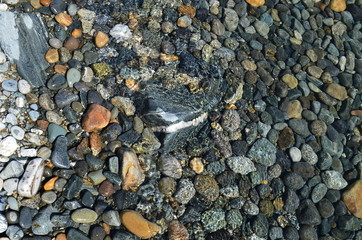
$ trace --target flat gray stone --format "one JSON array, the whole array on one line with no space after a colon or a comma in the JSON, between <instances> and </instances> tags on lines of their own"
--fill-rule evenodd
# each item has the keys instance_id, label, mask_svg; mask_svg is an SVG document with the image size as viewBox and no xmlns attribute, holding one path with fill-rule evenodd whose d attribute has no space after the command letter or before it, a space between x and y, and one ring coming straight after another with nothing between
<instances>
[{"instance_id":1,"label":"flat gray stone","mask_svg":"<svg viewBox=\"0 0 362 240\"><path fill-rule=\"evenodd\" d=\"M24 13L20 14L8 11L0 11L0 32L5 34L0 34L0 47L9 59L14 62L21 77L25 79L35 88L37 88L44 85L47 76L45 70L49 65L44 58L45 54L48 49L48 45L46 40L48 35L45 27L41 19L37 15Z\"/></svg>"}]
</instances>

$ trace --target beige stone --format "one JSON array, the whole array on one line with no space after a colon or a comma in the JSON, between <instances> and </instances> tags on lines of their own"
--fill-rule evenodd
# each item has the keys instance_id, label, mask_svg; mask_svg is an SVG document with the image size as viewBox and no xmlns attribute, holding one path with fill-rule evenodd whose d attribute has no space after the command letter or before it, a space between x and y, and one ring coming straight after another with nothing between
<instances>
[{"instance_id":1,"label":"beige stone","mask_svg":"<svg viewBox=\"0 0 362 240\"><path fill-rule=\"evenodd\" d=\"M128 231L129 231L142 239L147 239L151 238L157 234L161 229L157 224L151 222L146 219L138 212L131 210L123 210L120 215L120 219L122 223Z\"/></svg>"},{"instance_id":2,"label":"beige stone","mask_svg":"<svg viewBox=\"0 0 362 240\"><path fill-rule=\"evenodd\" d=\"M327 94L334 98L338 99L338 100L342 101L348 98L346 88L336 83L332 83L328 85L326 89Z\"/></svg>"},{"instance_id":3,"label":"beige stone","mask_svg":"<svg viewBox=\"0 0 362 240\"><path fill-rule=\"evenodd\" d=\"M282 77L282 81L286 83L288 86L288 87L292 89L298 86L298 81L296 77L291 74L286 74Z\"/></svg>"},{"instance_id":4,"label":"beige stone","mask_svg":"<svg viewBox=\"0 0 362 240\"><path fill-rule=\"evenodd\" d=\"M98 31L95 37L95 43L98 48L102 48L106 46L108 44L109 40L109 38L107 34L103 32L99 31L99 33Z\"/></svg>"},{"instance_id":5,"label":"beige stone","mask_svg":"<svg viewBox=\"0 0 362 240\"><path fill-rule=\"evenodd\" d=\"M346 191L343 193L342 198L348 209L353 215L359 218L362 218L362 180L357 180L357 181L353 183L350 187L348 187Z\"/></svg>"},{"instance_id":6,"label":"beige stone","mask_svg":"<svg viewBox=\"0 0 362 240\"><path fill-rule=\"evenodd\" d=\"M337 12L341 12L345 10L346 8L346 1L344 0L331 0L331 1L329 5L329 6L333 11Z\"/></svg>"},{"instance_id":7,"label":"beige stone","mask_svg":"<svg viewBox=\"0 0 362 240\"><path fill-rule=\"evenodd\" d=\"M290 101L288 107L287 114L289 118L302 118L302 111L303 111L301 103L297 100L292 100L294 101Z\"/></svg>"},{"instance_id":8,"label":"beige stone","mask_svg":"<svg viewBox=\"0 0 362 240\"><path fill-rule=\"evenodd\" d=\"M125 190L133 190L135 191L143 182L145 178L145 176L139 162L138 158L136 154L133 150L129 149L131 150L121 150L122 156L123 154L122 169L122 188Z\"/></svg>"}]
</instances>

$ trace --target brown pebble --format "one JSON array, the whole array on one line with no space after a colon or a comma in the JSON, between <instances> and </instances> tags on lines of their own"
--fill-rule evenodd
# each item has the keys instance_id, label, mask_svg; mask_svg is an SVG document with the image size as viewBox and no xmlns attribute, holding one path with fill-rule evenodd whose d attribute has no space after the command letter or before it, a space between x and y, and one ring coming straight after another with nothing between
<instances>
[{"instance_id":1,"label":"brown pebble","mask_svg":"<svg viewBox=\"0 0 362 240\"><path fill-rule=\"evenodd\" d=\"M56 240L67 240L66 234L65 233L61 233L57 235L55 239Z\"/></svg>"},{"instance_id":2,"label":"brown pebble","mask_svg":"<svg viewBox=\"0 0 362 240\"><path fill-rule=\"evenodd\" d=\"M33 8L38 9L42 7L42 5L39 0L30 0L30 3Z\"/></svg>"},{"instance_id":3,"label":"brown pebble","mask_svg":"<svg viewBox=\"0 0 362 240\"><path fill-rule=\"evenodd\" d=\"M76 148L76 151L81 154L85 154L89 152L89 138L83 138Z\"/></svg>"},{"instance_id":4,"label":"brown pebble","mask_svg":"<svg viewBox=\"0 0 362 240\"><path fill-rule=\"evenodd\" d=\"M39 129L44 130L46 130L48 128L49 122L45 120L37 120L37 124L39 128Z\"/></svg>"},{"instance_id":5,"label":"brown pebble","mask_svg":"<svg viewBox=\"0 0 362 240\"><path fill-rule=\"evenodd\" d=\"M100 185L99 188L99 192L102 196L107 197L111 196L114 192L114 188L112 183L106 180L107 181L103 181Z\"/></svg>"},{"instance_id":6,"label":"brown pebble","mask_svg":"<svg viewBox=\"0 0 362 240\"><path fill-rule=\"evenodd\" d=\"M80 41L77 39L73 37L69 37L64 43L64 47L69 50L72 51L78 49L80 46Z\"/></svg>"},{"instance_id":7,"label":"brown pebble","mask_svg":"<svg viewBox=\"0 0 362 240\"><path fill-rule=\"evenodd\" d=\"M135 211L131 210L125 210L121 212L120 217L122 223L128 231L143 239L147 239L151 238L157 234L161 229L157 224L151 222L146 219L139 213Z\"/></svg>"},{"instance_id":8,"label":"brown pebble","mask_svg":"<svg viewBox=\"0 0 362 240\"><path fill-rule=\"evenodd\" d=\"M183 15L186 15L192 18L194 18L196 14L196 8L195 8L192 6L188 6L182 5L184 6L179 6L178 8L178 12Z\"/></svg>"},{"instance_id":9,"label":"brown pebble","mask_svg":"<svg viewBox=\"0 0 362 240\"><path fill-rule=\"evenodd\" d=\"M98 31L95 37L95 43L98 48L102 48L106 46L108 44L109 40L109 38L107 34L103 32L99 31L99 33Z\"/></svg>"},{"instance_id":10,"label":"brown pebble","mask_svg":"<svg viewBox=\"0 0 362 240\"><path fill-rule=\"evenodd\" d=\"M101 152L102 148L102 141L100 135L96 133L92 132L89 137L90 143L90 147L93 155L97 155Z\"/></svg>"},{"instance_id":11,"label":"brown pebble","mask_svg":"<svg viewBox=\"0 0 362 240\"><path fill-rule=\"evenodd\" d=\"M83 128L85 132L91 132L99 130L107 126L110 120L111 114L109 110L100 105L96 104L92 104L88 109L84 116L82 123L82 128Z\"/></svg>"},{"instance_id":12,"label":"brown pebble","mask_svg":"<svg viewBox=\"0 0 362 240\"><path fill-rule=\"evenodd\" d=\"M202 162L201 158L196 157L194 158L190 161L190 166L192 170L198 174L199 174L204 171L204 166Z\"/></svg>"},{"instance_id":13,"label":"brown pebble","mask_svg":"<svg viewBox=\"0 0 362 240\"><path fill-rule=\"evenodd\" d=\"M160 55L160 59L163 61L178 61L179 57L178 59L178 56L174 55L169 55L162 53Z\"/></svg>"},{"instance_id":14,"label":"brown pebble","mask_svg":"<svg viewBox=\"0 0 362 240\"><path fill-rule=\"evenodd\" d=\"M65 75L68 69L68 67L64 65L58 64L54 66L54 72L57 73L61 73L59 74Z\"/></svg>"},{"instance_id":15,"label":"brown pebble","mask_svg":"<svg viewBox=\"0 0 362 240\"><path fill-rule=\"evenodd\" d=\"M57 49L49 49L46 54L45 57L46 61L50 63L55 63L59 61L59 54Z\"/></svg>"},{"instance_id":16,"label":"brown pebble","mask_svg":"<svg viewBox=\"0 0 362 240\"><path fill-rule=\"evenodd\" d=\"M343 194L343 200L346 206L351 213L355 216L359 218L362 218L362 197L361 199L362 193L362 180L358 180L355 182L347 188Z\"/></svg>"},{"instance_id":17,"label":"brown pebble","mask_svg":"<svg viewBox=\"0 0 362 240\"><path fill-rule=\"evenodd\" d=\"M168 240L189 240L189 234L185 226L184 226L177 220L172 220L169 225L168 230Z\"/></svg>"},{"instance_id":18,"label":"brown pebble","mask_svg":"<svg viewBox=\"0 0 362 240\"><path fill-rule=\"evenodd\" d=\"M71 37L78 38L82 36L82 30L80 29L74 29L71 34L73 36Z\"/></svg>"},{"instance_id":19,"label":"brown pebble","mask_svg":"<svg viewBox=\"0 0 362 240\"><path fill-rule=\"evenodd\" d=\"M72 24L72 20L71 16L65 13L60 13L55 16L55 19L60 25L65 26L70 26Z\"/></svg>"},{"instance_id":20,"label":"brown pebble","mask_svg":"<svg viewBox=\"0 0 362 240\"><path fill-rule=\"evenodd\" d=\"M330 9L336 12L341 12L345 10L346 8L346 1L344 0L332 0L329 5Z\"/></svg>"},{"instance_id":21,"label":"brown pebble","mask_svg":"<svg viewBox=\"0 0 362 240\"><path fill-rule=\"evenodd\" d=\"M352 110L351 113L352 116L362 116L362 110Z\"/></svg>"},{"instance_id":22,"label":"brown pebble","mask_svg":"<svg viewBox=\"0 0 362 240\"><path fill-rule=\"evenodd\" d=\"M40 3L44 6L48 6L49 7L52 1L53 0L40 0Z\"/></svg>"}]
</instances>

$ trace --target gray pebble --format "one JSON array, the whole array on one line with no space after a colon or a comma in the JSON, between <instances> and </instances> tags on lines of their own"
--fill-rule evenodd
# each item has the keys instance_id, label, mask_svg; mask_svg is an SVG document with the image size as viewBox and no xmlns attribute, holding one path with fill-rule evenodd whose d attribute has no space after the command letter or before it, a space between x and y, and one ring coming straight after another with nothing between
<instances>
[{"instance_id":1,"label":"gray pebble","mask_svg":"<svg viewBox=\"0 0 362 240\"><path fill-rule=\"evenodd\" d=\"M102 220L106 223L111 226L114 226L119 227L121 224L119 215L118 211L112 210L110 210L102 214Z\"/></svg>"},{"instance_id":2,"label":"gray pebble","mask_svg":"<svg viewBox=\"0 0 362 240\"><path fill-rule=\"evenodd\" d=\"M347 182L340 173L334 170L330 170L322 172L321 176L323 181L329 189L340 190L346 187L348 184Z\"/></svg>"},{"instance_id":3,"label":"gray pebble","mask_svg":"<svg viewBox=\"0 0 362 240\"><path fill-rule=\"evenodd\" d=\"M18 90L18 86L17 81L13 80L4 80L2 83L2 88L7 91L14 92L16 92Z\"/></svg>"},{"instance_id":4,"label":"gray pebble","mask_svg":"<svg viewBox=\"0 0 362 240\"><path fill-rule=\"evenodd\" d=\"M21 127L17 126L12 126L10 130L11 134L14 138L18 140L22 140L24 138L25 132Z\"/></svg>"},{"instance_id":5,"label":"gray pebble","mask_svg":"<svg viewBox=\"0 0 362 240\"><path fill-rule=\"evenodd\" d=\"M24 170L23 165L17 161L15 160L12 161L11 160L1 172L0 174L0 178L4 180L11 178L15 178L19 177L23 174Z\"/></svg>"}]
</instances>

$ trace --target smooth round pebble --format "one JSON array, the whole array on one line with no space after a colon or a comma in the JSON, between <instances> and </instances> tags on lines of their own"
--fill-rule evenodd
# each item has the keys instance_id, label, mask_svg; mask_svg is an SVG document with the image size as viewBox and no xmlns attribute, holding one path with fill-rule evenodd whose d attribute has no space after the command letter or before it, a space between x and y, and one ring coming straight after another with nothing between
<instances>
[{"instance_id":1,"label":"smooth round pebble","mask_svg":"<svg viewBox=\"0 0 362 240\"><path fill-rule=\"evenodd\" d=\"M21 127L17 126L12 126L10 130L11 133L14 138L18 140L22 140L24 138L25 132Z\"/></svg>"},{"instance_id":2,"label":"smooth round pebble","mask_svg":"<svg viewBox=\"0 0 362 240\"><path fill-rule=\"evenodd\" d=\"M301 160L302 156L301 152L298 148L294 147L293 147L289 149L289 154L290 156L292 161L295 162L299 162Z\"/></svg>"},{"instance_id":3,"label":"smooth round pebble","mask_svg":"<svg viewBox=\"0 0 362 240\"><path fill-rule=\"evenodd\" d=\"M32 88L30 84L29 85L28 81L22 79L18 81L18 86L19 92L21 92L23 94L27 94L31 92Z\"/></svg>"},{"instance_id":4,"label":"smooth round pebble","mask_svg":"<svg viewBox=\"0 0 362 240\"><path fill-rule=\"evenodd\" d=\"M18 86L17 81L13 80L6 80L2 82L2 88L7 91L14 92L16 92L18 90Z\"/></svg>"}]
</instances>

